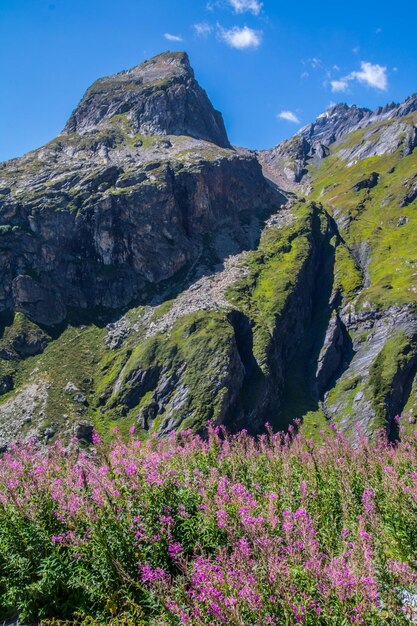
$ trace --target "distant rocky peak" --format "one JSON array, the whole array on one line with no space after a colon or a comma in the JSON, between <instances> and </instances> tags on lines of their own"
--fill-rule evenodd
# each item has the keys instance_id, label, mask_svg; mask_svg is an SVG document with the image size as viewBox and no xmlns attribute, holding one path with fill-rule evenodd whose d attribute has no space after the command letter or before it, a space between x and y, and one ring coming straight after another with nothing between
<instances>
[{"instance_id":1,"label":"distant rocky peak","mask_svg":"<svg viewBox=\"0 0 417 626\"><path fill-rule=\"evenodd\" d=\"M109 126L115 116L125 116L133 132L144 135L184 135L213 142L222 147L230 147L222 116L219 112L214 109L206 93L197 82L187 54L183 52L165 52L130 69L98 80L87 90L83 98L70 117L62 134L86 133L105 126Z\"/></svg>"},{"instance_id":2,"label":"distant rocky peak","mask_svg":"<svg viewBox=\"0 0 417 626\"><path fill-rule=\"evenodd\" d=\"M328 145L332 143L342 136L348 133L365 119L372 115L372 111L365 108L360 108L355 105L349 106L343 102L332 106L318 116L314 122L303 127L298 134L311 141Z\"/></svg>"},{"instance_id":3,"label":"distant rocky peak","mask_svg":"<svg viewBox=\"0 0 417 626\"><path fill-rule=\"evenodd\" d=\"M293 191L296 185L302 181L308 171L308 165L314 158L316 162L330 154L330 146L354 131L368 128L361 143L338 153L339 157L349 161L350 163L367 157L393 153L402 145L404 155L410 154L417 145L417 126L414 119L402 119L417 111L417 93L405 99L402 103L390 103L373 110L343 103L334 104L318 116L315 121L301 128L293 137L278 144L271 149L260 151L258 157L265 175L286 190ZM373 126L381 123L381 127L387 127L377 134L372 133Z\"/></svg>"},{"instance_id":4,"label":"distant rocky peak","mask_svg":"<svg viewBox=\"0 0 417 626\"><path fill-rule=\"evenodd\" d=\"M314 145L321 144L327 146L353 131L381 121L395 118L404 117L417 110L417 94L413 94L401 103L390 103L384 106L379 107L374 111L354 105L348 105L345 103L340 103L333 105L318 116L314 122L305 126L299 130L297 134L302 136Z\"/></svg>"},{"instance_id":5,"label":"distant rocky peak","mask_svg":"<svg viewBox=\"0 0 417 626\"><path fill-rule=\"evenodd\" d=\"M417 110L417 93L415 93L405 99L401 104L395 105L397 109L397 115L400 117L405 116Z\"/></svg>"}]
</instances>

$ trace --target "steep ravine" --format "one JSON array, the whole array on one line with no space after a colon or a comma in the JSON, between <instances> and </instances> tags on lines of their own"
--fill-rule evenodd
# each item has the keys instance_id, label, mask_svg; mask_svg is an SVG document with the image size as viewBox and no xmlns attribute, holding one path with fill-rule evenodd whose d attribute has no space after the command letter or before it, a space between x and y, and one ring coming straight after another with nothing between
<instances>
[{"instance_id":1,"label":"steep ravine","mask_svg":"<svg viewBox=\"0 0 417 626\"><path fill-rule=\"evenodd\" d=\"M318 285L317 274L327 255L333 233L331 222L318 206L301 207L291 226L267 226L256 251L246 253L242 258L242 266L248 268L239 279L228 287L227 294L231 304L221 307L217 313L201 310L191 314L185 310L173 323L169 331L150 336L134 348L118 374L116 370L104 398L106 409L137 420L141 428L165 433L177 425L198 427L211 417L233 429L244 426L256 433L267 419L280 426L281 409L288 365L301 342L309 342ZM279 254L286 269L271 286L274 292L268 306L275 300L276 309L270 319L266 333L257 309L251 306L257 298L257 290ZM268 259L268 247L272 243L281 250ZM257 273L252 272L257 264Z\"/></svg>"},{"instance_id":2,"label":"steep ravine","mask_svg":"<svg viewBox=\"0 0 417 626\"><path fill-rule=\"evenodd\" d=\"M258 250L250 255L247 259L250 272L229 291L230 301L243 312L236 327L236 332L243 333L243 339L237 341L245 346L245 360L249 363L244 393L246 422L255 430L261 428L264 421L268 420L276 427L286 427L291 420L285 409L289 400L288 386L292 362L301 348L311 344L312 330L314 323L318 283L317 276L329 253L330 241L334 235L331 222L321 208L315 205L302 205L291 208L292 219L286 224L265 231Z\"/></svg>"}]
</instances>

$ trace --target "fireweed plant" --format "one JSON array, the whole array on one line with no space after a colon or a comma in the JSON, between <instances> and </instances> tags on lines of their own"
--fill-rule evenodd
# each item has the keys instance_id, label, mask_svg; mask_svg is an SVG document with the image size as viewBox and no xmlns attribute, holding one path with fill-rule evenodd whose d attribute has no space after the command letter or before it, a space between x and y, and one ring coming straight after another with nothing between
<instances>
[{"instance_id":1,"label":"fireweed plant","mask_svg":"<svg viewBox=\"0 0 417 626\"><path fill-rule=\"evenodd\" d=\"M55 443L46 449L33 442L14 444L0 461L0 617L17 616L22 620L52 624L254 625L287 625L410 624L414 619L412 600L417 588L417 436L403 436L395 446L380 435L371 441L360 435L354 447L340 434L324 435L320 444L314 444L290 427L290 432L250 437L245 431L233 436L210 425L205 439L185 431L166 440L151 438L143 443L132 434L127 442L119 438L107 446L96 436L90 450Z\"/></svg>"}]
</instances>

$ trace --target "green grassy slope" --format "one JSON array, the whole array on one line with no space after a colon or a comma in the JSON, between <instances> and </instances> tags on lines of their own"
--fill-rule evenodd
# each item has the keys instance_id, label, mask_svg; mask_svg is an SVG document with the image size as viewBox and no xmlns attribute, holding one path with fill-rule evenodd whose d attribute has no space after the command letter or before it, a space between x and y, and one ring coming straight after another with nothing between
<instances>
[{"instance_id":1,"label":"green grassy slope","mask_svg":"<svg viewBox=\"0 0 417 626\"><path fill-rule=\"evenodd\" d=\"M384 154L358 159L358 150L373 142L378 153L378 141L384 140L391 125L395 134L394 122L389 120L352 133L331 146L329 157L309 167L309 178L312 188L309 198L320 201L337 223L340 235L346 245L338 249L335 259L335 286L342 296L341 307L349 307L353 314L362 316L368 311L384 317L394 306L400 311L407 307L412 311L417 302L417 198L410 202L404 200L417 183L417 150L410 152L406 144L406 134L394 136L397 143ZM336 408L335 418L350 430L360 417L356 413L361 407L356 403L362 398L373 406L374 420L367 426L372 429L386 424L389 412L389 400L405 358L409 360L412 377L416 352L414 341L400 331L391 330L387 341L375 356L366 377L359 375L353 369L346 372L329 392L327 404ZM373 327L359 324L350 331L357 351L373 341ZM411 126L417 123L417 113L403 119L402 124ZM406 410L415 404L410 393L409 399L405 390Z\"/></svg>"},{"instance_id":2,"label":"green grassy slope","mask_svg":"<svg viewBox=\"0 0 417 626\"><path fill-rule=\"evenodd\" d=\"M371 157L351 163L340 157L343 152L366 141L363 136L370 134L370 128L353 132L331 147L330 156L322 161L319 167L313 166L309 172L313 187L310 197L321 202L338 223L341 234L350 248L357 251L366 242L371 251L367 268L370 284L355 302L356 307L364 307L367 301L383 309L393 305L417 302L417 198L407 206L400 206L409 189L417 182L417 150L405 157L402 143L392 154ZM374 171L380 178L374 188L355 190L355 185L369 178ZM346 280L356 283L354 267L345 269ZM375 125L375 133L380 132L389 125L389 121ZM404 118L410 124L417 124L417 113ZM377 139L374 133L373 142Z\"/></svg>"}]
</instances>

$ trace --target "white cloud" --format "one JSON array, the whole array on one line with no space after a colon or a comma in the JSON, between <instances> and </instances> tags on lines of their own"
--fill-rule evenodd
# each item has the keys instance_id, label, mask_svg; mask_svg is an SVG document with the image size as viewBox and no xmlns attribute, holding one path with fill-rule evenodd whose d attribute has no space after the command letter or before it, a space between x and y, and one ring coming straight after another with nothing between
<instances>
[{"instance_id":1,"label":"white cloud","mask_svg":"<svg viewBox=\"0 0 417 626\"><path fill-rule=\"evenodd\" d=\"M388 84L387 67L376 64L373 64L369 62L362 61L360 71L354 71L340 79L331 81L331 88L333 92L348 92L349 88L349 83L353 81L357 81L362 84L383 91L387 90Z\"/></svg>"},{"instance_id":2,"label":"white cloud","mask_svg":"<svg viewBox=\"0 0 417 626\"><path fill-rule=\"evenodd\" d=\"M361 70L357 72L352 72L349 78L350 80L355 79L362 83L379 90L385 91L388 87L387 68L380 65L362 61L361 64Z\"/></svg>"},{"instance_id":3,"label":"white cloud","mask_svg":"<svg viewBox=\"0 0 417 626\"><path fill-rule=\"evenodd\" d=\"M262 3L257 0L228 0L235 13L239 13L250 12L254 15L259 15L262 9Z\"/></svg>"},{"instance_id":4,"label":"white cloud","mask_svg":"<svg viewBox=\"0 0 417 626\"><path fill-rule=\"evenodd\" d=\"M180 42L183 41L183 37L182 36L169 33L165 33L164 36L164 38L170 41L176 42Z\"/></svg>"},{"instance_id":5,"label":"white cloud","mask_svg":"<svg viewBox=\"0 0 417 626\"><path fill-rule=\"evenodd\" d=\"M282 111L276 116L279 118L293 123L300 124L300 120L298 118L293 112L289 111Z\"/></svg>"},{"instance_id":6,"label":"white cloud","mask_svg":"<svg viewBox=\"0 0 417 626\"><path fill-rule=\"evenodd\" d=\"M219 36L226 44L233 48L241 50L249 48L256 48L260 46L262 39L262 33L254 30L245 26L242 29L236 26L230 29L225 29L219 26Z\"/></svg>"},{"instance_id":7,"label":"white cloud","mask_svg":"<svg viewBox=\"0 0 417 626\"><path fill-rule=\"evenodd\" d=\"M212 30L213 30L211 25L205 22L201 22L203 23L197 23L193 25L194 30L197 36L202 37L206 37L211 34Z\"/></svg>"},{"instance_id":8,"label":"white cloud","mask_svg":"<svg viewBox=\"0 0 417 626\"><path fill-rule=\"evenodd\" d=\"M314 57L310 60L311 67L314 69L322 68L322 63L321 59Z\"/></svg>"},{"instance_id":9,"label":"white cloud","mask_svg":"<svg viewBox=\"0 0 417 626\"><path fill-rule=\"evenodd\" d=\"M206 6L207 9L213 11L216 7L221 8L225 8L229 7L237 14L249 12L256 16L260 14L262 10L263 3L258 0L209 0Z\"/></svg>"},{"instance_id":10,"label":"white cloud","mask_svg":"<svg viewBox=\"0 0 417 626\"><path fill-rule=\"evenodd\" d=\"M345 78L340 80L335 80L331 81L331 88L333 92L345 92L345 94L348 90L348 82Z\"/></svg>"}]
</instances>

